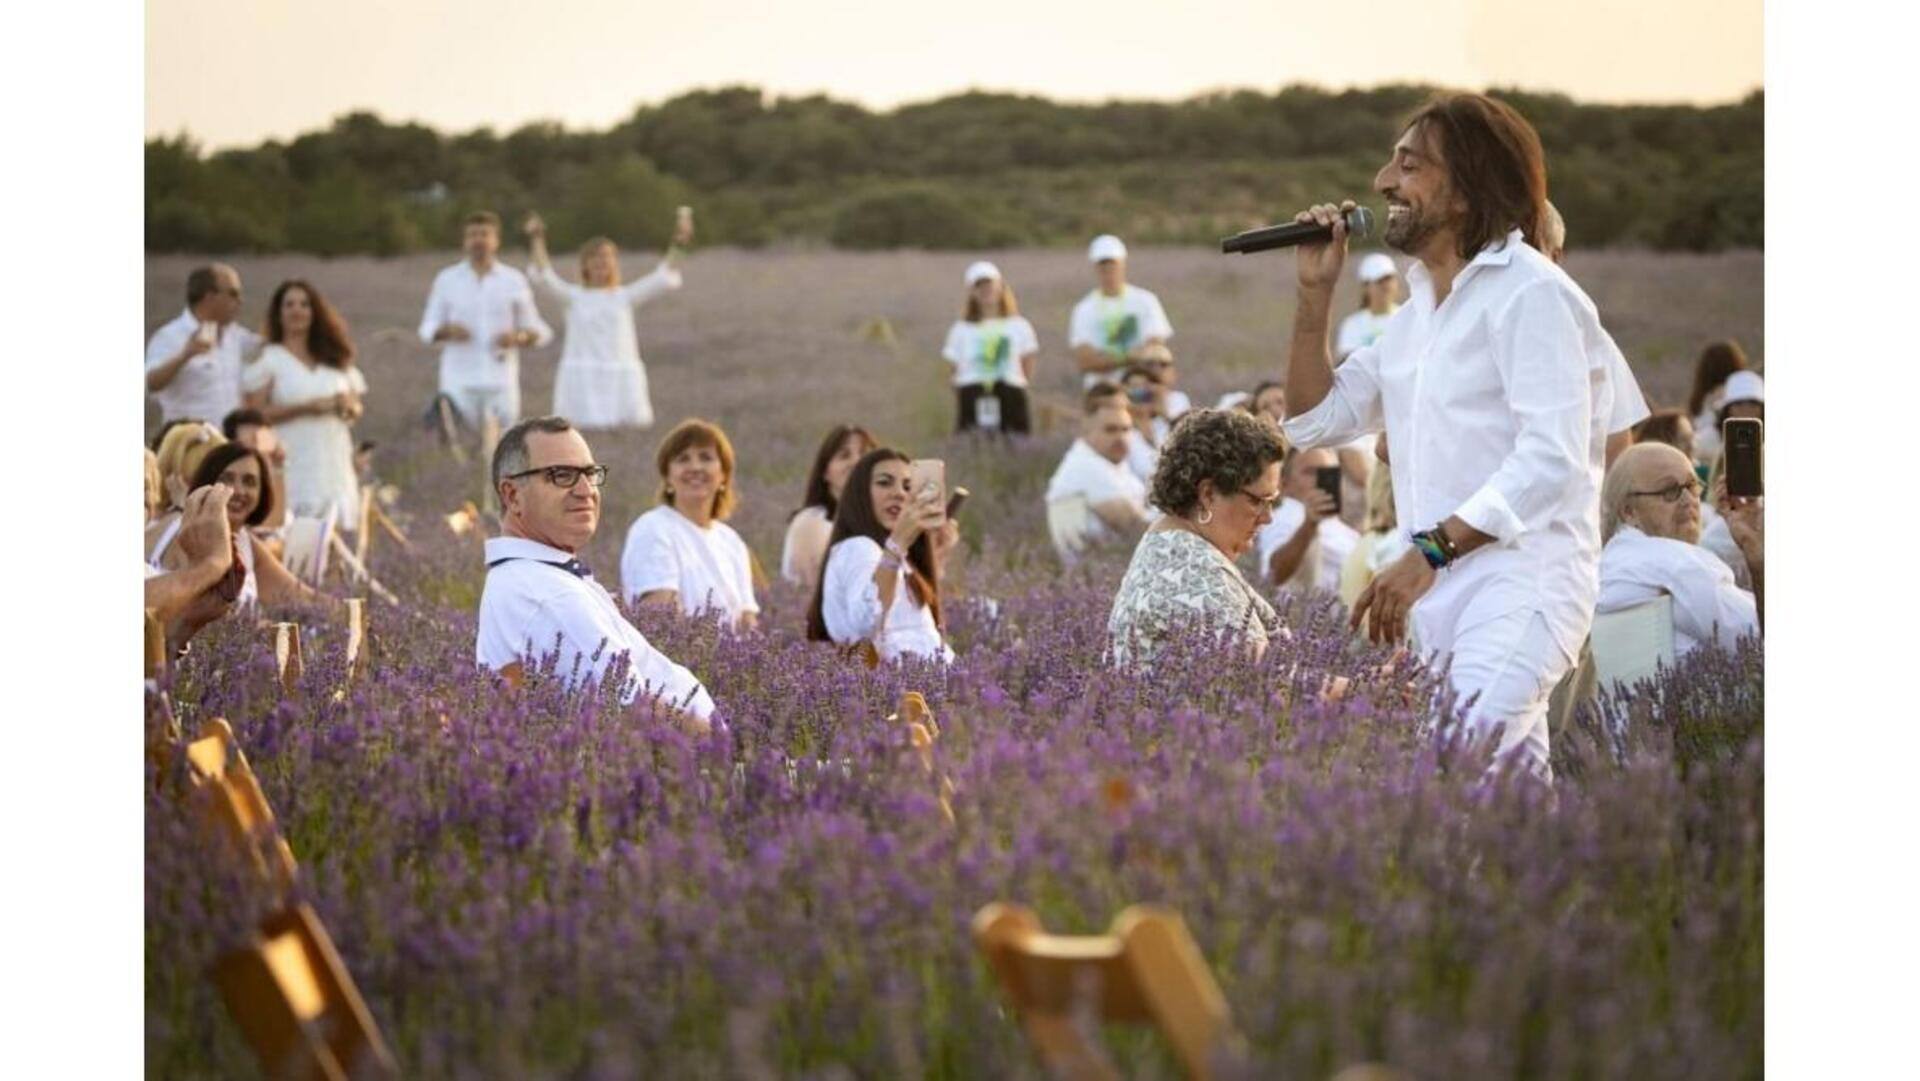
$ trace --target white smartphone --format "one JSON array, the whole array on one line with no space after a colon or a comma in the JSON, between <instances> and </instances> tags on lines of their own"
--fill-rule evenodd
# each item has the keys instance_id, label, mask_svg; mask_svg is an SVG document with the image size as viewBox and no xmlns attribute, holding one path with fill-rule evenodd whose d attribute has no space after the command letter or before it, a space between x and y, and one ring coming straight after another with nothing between
<instances>
[{"instance_id":1,"label":"white smartphone","mask_svg":"<svg viewBox=\"0 0 1920 1081\"><path fill-rule=\"evenodd\" d=\"M200 341L210 347L218 344L219 327L217 323L209 321L200 323L196 332Z\"/></svg>"},{"instance_id":2,"label":"white smartphone","mask_svg":"<svg viewBox=\"0 0 1920 1081\"><path fill-rule=\"evenodd\" d=\"M938 506L944 514L946 498L946 485L945 462L940 459L916 459L911 462L909 475L913 499L918 506Z\"/></svg>"}]
</instances>

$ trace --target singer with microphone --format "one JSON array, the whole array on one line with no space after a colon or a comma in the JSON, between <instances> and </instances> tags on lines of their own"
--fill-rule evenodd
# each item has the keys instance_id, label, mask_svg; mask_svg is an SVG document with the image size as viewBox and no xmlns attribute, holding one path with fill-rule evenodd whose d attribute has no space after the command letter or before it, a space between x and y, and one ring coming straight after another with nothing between
<instances>
[{"instance_id":1,"label":"singer with microphone","mask_svg":"<svg viewBox=\"0 0 1920 1081\"><path fill-rule=\"evenodd\" d=\"M1540 231L1546 200L1546 176L1539 135L1513 108L1479 94L1438 97L1413 114L1374 183L1386 202L1385 243L1417 260L1406 275L1411 294L1372 345L1359 348L1336 371L1328 347L1332 294L1345 260L1350 223L1339 206L1321 205L1297 216L1296 225L1321 228L1326 236L1297 243L1299 301L1290 344L1285 435L1299 447L1338 446L1368 432L1385 432L1392 447L1390 470L1401 524L1412 531L1413 549L1378 575L1354 602L1352 619L1377 643L1397 642L1410 624L1416 648L1448 669L1470 735L1497 739L1497 754L1550 781L1547 711L1551 689L1571 665L1590 627L1598 590L1600 484L1612 393L1604 331L1585 293L1529 243Z\"/></svg>"}]
</instances>

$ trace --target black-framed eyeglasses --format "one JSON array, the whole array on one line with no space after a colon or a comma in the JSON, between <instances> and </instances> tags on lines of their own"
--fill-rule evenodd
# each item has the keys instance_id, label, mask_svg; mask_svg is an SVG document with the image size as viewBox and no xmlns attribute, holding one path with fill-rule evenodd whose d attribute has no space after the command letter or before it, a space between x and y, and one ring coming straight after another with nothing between
<instances>
[{"instance_id":1,"label":"black-framed eyeglasses","mask_svg":"<svg viewBox=\"0 0 1920 1081\"><path fill-rule=\"evenodd\" d=\"M1689 493L1698 499L1703 491L1703 487L1697 479L1690 479L1685 482L1678 482L1659 489L1647 491L1629 491L1629 497L1656 497L1666 504L1677 504L1682 498L1684 493Z\"/></svg>"},{"instance_id":2,"label":"black-framed eyeglasses","mask_svg":"<svg viewBox=\"0 0 1920 1081\"><path fill-rule=\"evenodd\" d=\"M516 479L540 474L550 483L562 489L571 489L576 486L581 478L585 477L594 488L604 487L609 468L601 463L589 466L577 466L559 465L527 470L508 475L507 479Z\"/></svg>"}]
</instances>

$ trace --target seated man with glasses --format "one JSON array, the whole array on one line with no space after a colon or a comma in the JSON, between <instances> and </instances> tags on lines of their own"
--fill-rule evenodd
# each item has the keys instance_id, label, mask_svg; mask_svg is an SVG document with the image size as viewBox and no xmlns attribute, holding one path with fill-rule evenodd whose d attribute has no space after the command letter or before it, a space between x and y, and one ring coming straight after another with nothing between
<instances>
[{"instance_id":1,"label":"seated man with glasses","mask_svg":"<svg viewBox=\"0 0 1920 1081\"><path fill-rule=\"evenodd\" d=\"M1700 483L1687 456L1665 443L1642 443L1627 447L1607 473L1602 489L1602 530L1605 543L1600 564L1600 588L1596 611L1604 613L1623 609L1671 594L1676 658L1710 642L1729 648L1736 639L1761 631L1756 595L1740 588L1727 564L1697 543L1701 534ZM1743 550L1750 546L1756 563L1760 546L1759 504L1755 502L1735 512L1742 518L1735 535L1747 537Z\"/></svg>"},{"instance_id":2,"label":"seated man with glasses","mask_svg":"<svg viewBox=\"0 0 1920 1081\"><path fill-rule=\"evenodd\" d=\"M643 692L684 715L691 730L705 732L715 704L696 676L655 649L624 616L615 600L577 557L596 532L607 468L594 462L588 443L566 419L549 415L517 423L501 436L492 458L492 480L502 508L503 536L486 541L487 578L479 609L476 660L481 666L501 672L514 684L558 649L553 670L563 679L600 680L617 655L629 657L621 699L629 703Z\"/></svg>"}]
</instances>

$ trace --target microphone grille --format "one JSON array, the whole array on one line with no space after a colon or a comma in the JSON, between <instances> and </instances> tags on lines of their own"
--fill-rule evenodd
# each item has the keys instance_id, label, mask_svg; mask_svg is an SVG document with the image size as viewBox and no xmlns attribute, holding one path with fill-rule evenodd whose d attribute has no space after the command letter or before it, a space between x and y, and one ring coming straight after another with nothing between
<instances>
[{"instance_id":1,"label":"microphone grille","mask_svg":"<svg viewBox=\"0 0 1920 1081\"><path fill-rule=\"evenodd\" d=\"M1369 208L1363 206L1359 206L1348 212L1346 219L1349 237L1353 239L1364 239L1369 237L1372 232L1374 221L1373 215Z\"/></svg>"}]
</instances>

